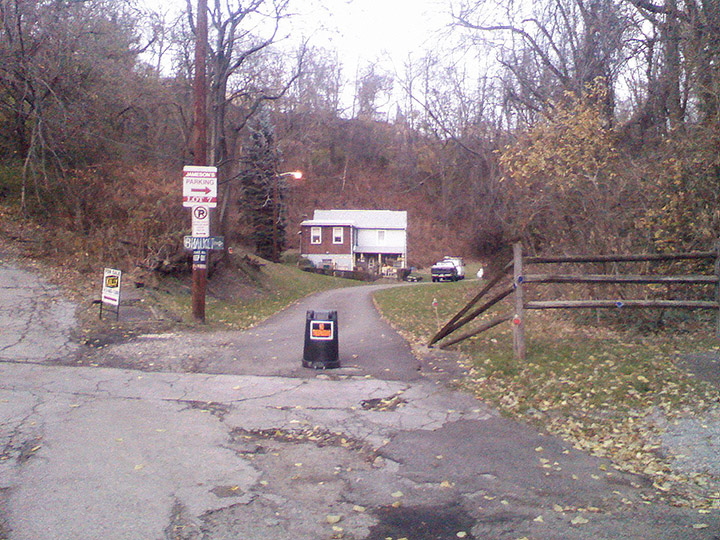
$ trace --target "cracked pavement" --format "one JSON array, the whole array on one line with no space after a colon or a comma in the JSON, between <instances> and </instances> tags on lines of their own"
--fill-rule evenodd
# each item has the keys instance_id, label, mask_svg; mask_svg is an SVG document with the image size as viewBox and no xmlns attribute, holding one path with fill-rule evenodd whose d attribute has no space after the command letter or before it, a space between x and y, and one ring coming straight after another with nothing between
<instances>
[{"instance_id":1,"label":"cracked pavement","mask_svg":"<svg viewBox=\"0 0 720 540\"><path fill-rule=\"evenodd\" d=\"M608 462L586 454L529 426L501 417L493 408L449 387L446 372L459 369L450 353L415 351L376 315L367 286L333 291L301 301L251 331L140 336L95 350L72 342L73 307L37 276L3 262L0 266L2 352L0 358L0 538L21 539L332 539L402 539L503 538L717 538L720 533L720 516L670 506L654 498L649 479L620 473ZM342 368L325 372L300 367L305 309L338 309Z\"/></svg>"},{"instance_id":2,"label":"cracked pavement","mask_svg":"<svg viewBox=\"0 0 720 540\"><path fill-rule=\"evenodd\" d=\"M64 357L72 353L75 348L74 344L68 341L67 336L73 325L74 305L62 298L57 288L36 278L32 273L5 264L0 261L0 328L0 361L41 362Z\"/></svg>"}]
</instances>

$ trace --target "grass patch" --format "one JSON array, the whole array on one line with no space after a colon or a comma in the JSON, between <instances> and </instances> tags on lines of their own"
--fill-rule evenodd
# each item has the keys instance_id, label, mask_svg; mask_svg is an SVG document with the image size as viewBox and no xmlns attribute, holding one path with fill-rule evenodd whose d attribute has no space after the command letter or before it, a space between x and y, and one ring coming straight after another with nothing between
<instances>
[{"instance_id":1,"label":"grass patch","mask_svg":"<svg viewBox=\"0 0 720 540\"><path fill-rule=\"evenodd\" d=\"M715 504L703 490L703 478L688 478L674 473L659 451L658 437L663 423L679 417L699 414L717 401L717 390L690 376L674 362L681 355L718 349L710 323L682 333L681 339L672 332L648 334L632 331L613 330L605 326L579 325L557 312L531 311L526 318L527 359L519 362L513 355L511 325L507 323L454 346L465 357L469 375L460 384L479 398L494 404L502 413L538 424L594 455L611 459L620 470L650 475L660 495L673 493L677 500L699 506ZM480 288L479 281L424 285L379 291L375 294L376 303L388 320L419 343L426 343L437 330L443 324L472 298ZM482 322L511 311L511 300L507 299L482 316ZM437 317L432 304L435 297L437 301Z\"/></svg>"},{"instance_id":2,"label":"grass patch","mask_svg":"<svg viewBox=\"0 0 720 540\"><path fill-rule=\"evenodd\" d=\"M229 301L208 298L206 310L207 322L220 324L231 328L244 329L251 327L306 296L323 291L345 287L358 286L366 283L358 281L305 272L292 265L266 262L255 277L256 288L251 296L239 300Z\"/></svg>"},{"instance_id":3,"label":"grass patch","mask_svg":"<svg viewBox=\"0 0 720 540\"><path fill-rule=\"evenodd\" d=\"M466 279L457 282L430 283L413 286L385 289L376 293L374 297L377 304L382 313L391 321L396 328L407 333L414 339L428 341L433 334L477 292L480 282ZM432 306L437 300L437 308Z\"/></svg>"}]
</instances>

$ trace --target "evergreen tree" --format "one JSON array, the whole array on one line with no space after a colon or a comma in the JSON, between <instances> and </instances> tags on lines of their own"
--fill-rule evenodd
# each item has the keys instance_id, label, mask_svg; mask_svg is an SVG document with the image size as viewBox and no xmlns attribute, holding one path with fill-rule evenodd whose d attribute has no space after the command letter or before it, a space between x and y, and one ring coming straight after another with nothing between
<instances>
[{"instance_id":1,"label":"evergreen tree","mask_svg":"<svg viewBox=\"0 0 720 540\"><path fill-rule=\"evenodd\" d=\"M241 217L250 227L250 241L255 247L256 255L278 263L280 254L285 246L286 232L285 184L278 175L277 170L280 157L276 144L274 128L267 116L261 116L256 125L250 128L250 143L243 158L246 168L242 176L242 189L240 200Z\"/></svg>"}]
</instances>

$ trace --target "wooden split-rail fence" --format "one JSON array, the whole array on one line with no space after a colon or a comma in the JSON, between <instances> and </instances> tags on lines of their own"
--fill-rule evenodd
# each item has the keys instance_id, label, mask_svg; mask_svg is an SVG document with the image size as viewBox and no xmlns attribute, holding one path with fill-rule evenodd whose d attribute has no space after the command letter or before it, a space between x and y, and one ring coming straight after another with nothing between
<instances>
[{"instance_id":1,"label":"wooden split-rail fence","mask_svg":"<svg viewBox=\"0 0 720 540\"><path fill-rule=\"evenodd\" d=\"M514 244L512 261L480 291L432 337L428 345L432 346L468 324L507 297L513 295L513 312L498 316L476 328L442 342L439 347L445 348L486 331L505 322L512 321L513 335L513 348L517 358L524 359L526 355L525 322L526 310L594 308L710 309L716 311L715 334L720 338L720 242L716 242L713 251L666 254L639 254L617 255L524 257L521 243ZM712 298L707 300L624 299L598 299L526 301L525 294L527 286L544 283L565 284L634 284L647 285L660 284L713 285ZM669 262L682 260L704 260L713 261L713 275L581 274L525 273L530 265L608 263ZM490 296L495 287L505 281L512 270L512 281ZM484 298L484 303L477 305Z\"/></svg>"}]
</instances>

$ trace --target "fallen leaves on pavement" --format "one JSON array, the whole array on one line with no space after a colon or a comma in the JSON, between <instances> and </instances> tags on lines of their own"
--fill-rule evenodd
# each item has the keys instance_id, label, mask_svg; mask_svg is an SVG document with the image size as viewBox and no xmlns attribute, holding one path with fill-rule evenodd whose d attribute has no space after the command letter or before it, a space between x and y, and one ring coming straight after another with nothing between
<instances>
[{"instance_id":1,"label":"fallen leaves on pavement","mask_svg":"<svg viewBox=\"0 0 720 540\"><path fill-rule=\"evenodd\" d=\"M491 402L506 414L528 420L571 443L577 448L611 461L617 470L649 476L655 489L655 497L667 499L673 503L697 508L720 507L720 488L703 474L682 474L672 468L672 458L661 451L660 437L667 424L679 419L696 417L718 403L718 391L692 377L675 362L680 355L701 351L717 351L717 342L702 325L682 334L682 340L674 333L641 334L637 332L613 330L598 324L580 324L549 312L534 312L527 319L527 360L518 362L513 356L511 326L499 326L453 347L465 354L467 376L458 383L481 399ZM376 294L375 299L384 316L412 342L424 345L435 332L434 315L428 308L434 289L427 287L401 291L387 290ZM442 317L450 318L478 291L469 286L445 290ZM509 306L497 306L497 313L492 310L478 318L477 324L488 321Z\"/></svg>"}]
</instances>

